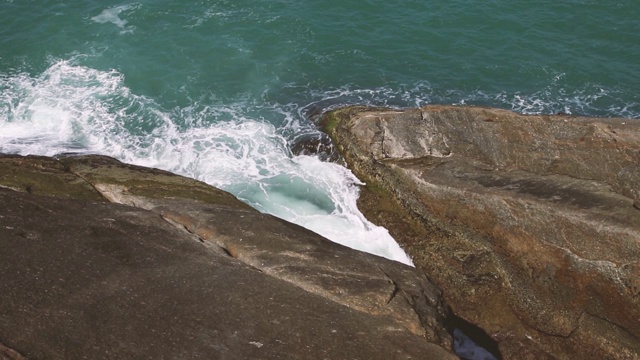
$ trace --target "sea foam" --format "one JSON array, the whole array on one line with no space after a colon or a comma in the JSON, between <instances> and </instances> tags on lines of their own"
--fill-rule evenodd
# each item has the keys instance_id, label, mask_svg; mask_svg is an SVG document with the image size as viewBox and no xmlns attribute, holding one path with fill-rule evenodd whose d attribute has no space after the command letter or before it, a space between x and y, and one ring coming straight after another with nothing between
<instances>
[{"instance_id":1,"label":"sea foam","mask_svg":"<svg viewBox=\"0 0 640 360\"><path fill-rule=\"evenodd\" d=\"M534 95L499 93L441 91L424 82L394 88L390 86L370 89L345 87L321 91L294 85L280 90L284 94L293 93L303 102L282 104L276 102L216 104L201 99L188 106L165 109L150 98L135 94L125 84L124 76L116 70L100 71L78 64L73 60L54 61L47 70L36 76L21 73L0 75L0 152L10 153L52 155L64 152L98 153L112 156L125 162L159 168L201 180L230 192L261 211L275 215L308 228L338 243L407 263L412 263L387 231L367 221L356 206L360 181L347 169L337 164L321 161L315 156L293 155L288 145L302 136L319 134L310 120L323 110L353 104L394 107L421 106L431 103L449 103L491 105L500 104L524 113L566 112L571 113L602 107L599 101L615 99L615 90L592 86L578 92L566 93L556 83ZM614 110L614 115L638 117L636 103ZM554 93L562 93L563 97L552 99Z\"/></svg>"},{"instance_id":2,"label":"sea foam","mask_svg":"<svg viewBox=\"0 0 640 360\"><path fill-rule=\"evenodd\" d=\"M0 152L48 155L64 152L98 153L112 156L126 162L163 169L198 179L231 192L260 211L272 214L305 227L341 244L409 264L410 260L386 230L367 221L356 206L360 182L348 169L333 163L323 162L313 156L294 156L289 149L287 141L273 124L246 116L238 110L243 106L227 107L206 106L198 109L164 109L149 98L133 94L124 83L124 77L116 71L100 71L75 64L71 61L57 61L36 78L25 74L3 75L0 80L3 97L0 103ZM215 121L217 117L224 117L226 121ZM178 124L193 124L189 128Z\"/></svg>"}]
</instances>

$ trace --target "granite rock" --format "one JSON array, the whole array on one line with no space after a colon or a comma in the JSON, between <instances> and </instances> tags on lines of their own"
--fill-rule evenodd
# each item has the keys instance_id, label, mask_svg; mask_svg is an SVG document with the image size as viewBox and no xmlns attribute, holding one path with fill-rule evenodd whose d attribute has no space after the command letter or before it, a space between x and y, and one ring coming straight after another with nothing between
<instances>
[{"instance_id":1,"label":"granite rock","mask_svg":"<svg viewBox=\"0 0 640 360\"><path fill-rule=\"evenodd\" d=\"M498 342L503 357L509 359L631 359L640 358L640 213L637 209L640 195L640 124L637 120L593 118L569 116L524 116L506 110L461 106L428 106L421 109L400 110L353 107L335 110L324 115L321 123L348 165L367 185L362 188L359 207L371 221L386 227L441 290L455 314L479 326Z\"/></svg>"},{"instance_id":2,"label":"granite rock","mask_svg":"<svg viewBox=\"0 0 640 360\"><path fill-rule=\"evenodd\" d=\"M449 315L440 292L420 270L338 245L310 231L255 210L223 191L164 171L128 165L104 156L37 157L1 156L0 161L0 345L0 357L9 359L44 358L341 359L452 359L451 338L444 325Z\"/></svg>"}]
</instances>

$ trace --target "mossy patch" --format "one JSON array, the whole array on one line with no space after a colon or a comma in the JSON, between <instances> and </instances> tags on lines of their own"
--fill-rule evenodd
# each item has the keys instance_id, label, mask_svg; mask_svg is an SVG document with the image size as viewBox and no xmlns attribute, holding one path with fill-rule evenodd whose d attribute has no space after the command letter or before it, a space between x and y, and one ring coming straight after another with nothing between
<instances>
[{"instance_id":1,"label":"mossy patch","mask_svg":"<svg viewBox=\"0 0 640 360\"><path fill-rule=\"evenodd\" d=\"M0 186L31 194L94 201L107 201L92 186L81 178L73 174L67 172L62 164L51 158L37 157L30 156L26 157L11 155L2 155L0 158Z\"/></svg>"},{"instance_id":2,"label":"mossy patch","mask_svg":"<svg viewBox=\"0 0 640 360\"><path fill-rule=\"evenodd\" d=\"M320 128L325 132L328 134L330 134L334 133L336 126L339 124L340 120L338 114L335 112L330 112L321 118L320 124Z\"/></svg>"},{"instance_id":3,"label":"mossy patch","mask_svg":"<svg viewBox=\"0 0 640 360\"><path fill-rule=\"evenodd\" d=\"M375 223L386 227L394 238L398 239L400 243L406 244L411 243L410 239L420 238L424 237L427 233L421 223L411 217L406 211L398 202L393 193L379 183L369 179L366 186L362 186L358 203L358 207L369 220ZM358 175L362 178L362 173Z\"/></svg>"},{"instance_id":4,"label":"mossy patch","mask_svg":"<svg viewBox=\"0 0 640 360\"><path fill-rule=\"evenodd\" d=\"M13 190L32 194L84 200L105 202L109 201L99 191L94 188L95 184L111 184L124 186L130 194L151 199L182 199L193 200L203 203L221 205L242 209L252 209L249 205L242 202L231 194L199 181L177 175L161 170L125 164L109 157L92 155L86 156L53 158L34 156L0 155L0 187L8 188Z\"/></svg>"}]
</instances>

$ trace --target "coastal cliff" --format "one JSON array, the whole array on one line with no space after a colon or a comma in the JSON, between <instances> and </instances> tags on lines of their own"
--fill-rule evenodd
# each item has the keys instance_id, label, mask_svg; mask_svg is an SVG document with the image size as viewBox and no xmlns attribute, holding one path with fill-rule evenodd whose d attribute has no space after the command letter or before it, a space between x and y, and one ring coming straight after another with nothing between
<instances>
[{"instance_id":1,"label":"coastal cliff","mask_svg":"<svg viewBox=\"0 0 640 360\"><path fill-rule=\"evenodd\" d=\"M343 247L301 227L254 210L230 194L197 181L159 170L127 165L106 156L29 157L0 155L0 331L0 358L137 358L314 359L457 359L450 350L453 342L445 325L450 316L440 292L420 270L396 262Z\"/></svg>"},{"instance_id":2,"label":"coastal cliff","mask_svg":"<svg viewBox=\"0 0 640 360\"><path fill-rule=\"evenodd\" d=\"M455 314L481 327L496 341L504 359L640 359L640 124L637 120L592 118L568 116L524 116L505 110L457 106L428 106L420 109L401 110L354 107L338 109L324 114L320 122L347 164L366 185L362 187L358 206L372 222L386 227L413 259L442 290L445 298Z\"/></svg>"}]
</instances>

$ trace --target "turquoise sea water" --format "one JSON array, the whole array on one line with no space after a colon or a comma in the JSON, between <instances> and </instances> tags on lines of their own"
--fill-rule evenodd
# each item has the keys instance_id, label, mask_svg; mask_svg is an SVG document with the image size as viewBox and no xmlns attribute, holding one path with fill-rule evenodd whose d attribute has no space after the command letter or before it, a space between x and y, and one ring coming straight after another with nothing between
<instances>
[{"instance_id":1,"label":"turquoise sea water","mask_svg":"<svg viewBox=\"0 0 640 360\"><path fill-rule=\"evenodd\" d=\"M289 148L300 137L319 136L310 115L339 105L360 104L412 107L431 103L488 105L528 113L563 113L640 118L640 8L636 1L543 0L534 2L498 0L478 2L464 0L430 1L230 0L109 2L103 1L0 0L0 152L52 155L63 152L87 152L107 154L127 162L157 167L199 179L232 192L258 209L293 221L349 246L409 262L385 230L368 222L355 206L359 181L346 169L311 156L295 156Z\"/></svg>"}]
</instances>

